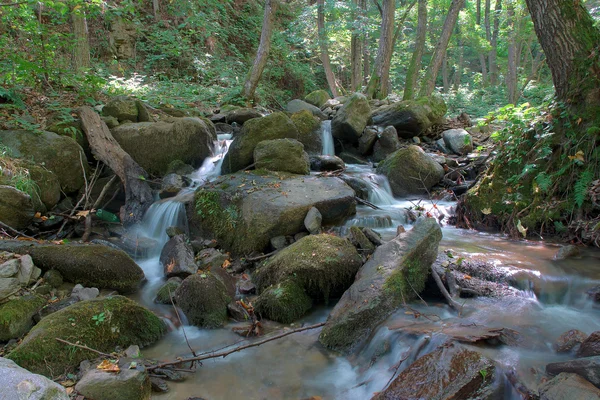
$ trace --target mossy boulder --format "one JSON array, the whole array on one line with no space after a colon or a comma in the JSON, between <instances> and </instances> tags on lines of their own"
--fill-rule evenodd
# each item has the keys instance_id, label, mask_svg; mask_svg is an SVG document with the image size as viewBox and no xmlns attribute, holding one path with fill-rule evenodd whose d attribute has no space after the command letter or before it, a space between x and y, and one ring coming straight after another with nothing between
<instances>
[{"instance_id":1,"label":"mossy boulder","mask_svg":"<svg viewBox=\"0 0 600 400\"><path fill-rule=\"evenodd\" d=\"M234 172L245 168L253 163L254 150L257 144L265 140L289 138L297 139L300 136L298 130L290 118L285 113L277 112L264 117L252 119L245 123L239 135L237 135L231 144L229 150L224 159L222 169L224 173Z\"/></svg>"},{"instance_id":2,"label":"mossy boulder","mask_svg":"<svg viewBox=\"0 0 600 400\"><path fill-rule=\"evenodd\" d=\"M116 96L109 100L109 102L103 107L102 112L103 116L116 118L120 122L128 121L133 122L147 122L150 120L148 112L143 102L134 98L126 96Z\"/></svg>"},{"instance_id":3,"label":"mossy boulder","mask_svg":"<svg viewBox=\"0 0 600 400\"><path fill-rule=\"evenodd\" d=\"M298 99L294 99L287 104L286 109L289 113L296 113L301 111L306 110L312 113L316 117L322 120L327 119L326 115L322 112L320 108L306 102Z\"/></svg>"},{"instance_id":4,"label":"mossy boulder","mask_svg":"<svg viewBox=\"0 0 600 400\"><path fill-rule=\"evenodd\" d=\"M170 305L177 289L181 285L182 279L178 277L174 277L169 279L158 291L154 300L155 303L166 304Z\"/></svg>"},{"instance_id":5,"label":"mossy boulder","mask_svg":"<svg viewBox=\"0 0 600 400\"><path fill-rule=\"evenodd\" d=\"M323 90L317 90L308 94L304 99L306 102L320 108L330 99L329 93L327 91Z\"/></svg>"},{"instance_id":6,"label":"mossy boulder","mask_svg":"<svg viewBox=\"0 0 600 400\"><path fill-rule=\"evenodd\" d=\"M254 302L255 311L264 318L282 323L291 323L297 320L307 313L312 308L312 300L300 285L292 281L287 281L267 287Z\"/></svg>"},{"instance_id":7,"label":"mossy boulder","mask_svg":"<svg viewBox=\"0 0 600 400\"><path fill-rule=\"evenodd\" d=\"M214 274L208 271L199 271L197 274L188 276L181 284L175 293L175 298L177 303L188 319L191 324L205 328L217 328L223 325L227 319L227 305L231 300L227 293L227 290L223 282Z\"/></svg>"},{"instance_id":8,"label":"mossy boulder","mask_svg":"<svg viewBox=\"0 0 600 400\"><path fill-rule=\"evenodd\" d=\"M147 346L161 338L166 331L166 324L152 312L123 296L113 296L105 298L79 302L45 317L32 329L19 346L7 356L21 366L33 372L52 377L74 371L82 360L98 357L96 353L73 347L57 341L57 337L73 343L83 344L96 350L108 353L115 351L115 347L126 348L131 345Z\"/></svg>"},{"instance_id":9,"label":"mossy boulder","mask_svg":"<svg viewBox=\"0 0 600 400\"><path fill-rule=\"evenodd\" d=\"M71 137L61 136L52 132L42 132L38 133L24 130L16 130L12 131L0 131L0 143L9 148L12 157L31 160L55 174L59 181L62 189L67 194L76 192L85 184L84 171L89 175L87 159L81 147Z\"/></svg>"},{"instance_id":10,"label":"mossy boulder","mask_svg":"<svg viewBox=\"0 0 600 400\"><path fill-rule=\"evenodd\" d=\"M412 230L402 233L392 240L379 247L368 261L361 267L353 284L344 294L330 314L319 338L322 344L337 351L349 353L355 350L366 340L376 327L394 312L401 304L414 298L424 289L431 267L437 256L438 245L442 237L442 232L436 220L422 218L417 221Z\"/></svg>"},{"instance_id":11,"label":"mossy boulder","mask_svg":"<svg viewBox=\"0 0 600 400\"><path fill-rule=\"evenodd\" d=\"M279 236L292 236L304 230L304 219L307 213L312 207L316 207L323 217L323 224L340 223L357 211L354 191L339 178L298 177L287 177L264 171L258 171L254 174L240 173L221 177L209 186L198 189L195 194L194 207L188 210L188 215L191 219L190 224L202 237L215 237L223 248L236 254L247 254L253 251L264 251L269 244L270 239Z\"/></svg>"},{"instance_id":12,"label":"mossy boulder","mask_svg":"<svg viewBox=\"0 0 600 400\"><path fill-rule=\"evenodd\" d=\"M61 188L60 181L54 173L44 167L31 163L24 163L23 167L28 169L30 177L37 187L36 193L40 204L48 210L52 209L60 201L61 195ZM38 211L42 211L40 208Z\"/></svg>"},{"instance_id":13,"label":"mossy boulder","mask_svg":"<svg viewBox=\"0 0 600 400\"><path fill-rule=\"evenodd\" d=\"M135 368L131 368L132 359L121 359L117 361L121 371L115 375L115 373L96 369L91 369L85 373L75 386L76 391L87 399L102 400L151 400L152 390L152 384L150 378L142 365L140 365Z\"/></svg>"},{"instance_id":14,"label":"mossy boulder","mask_svg":"<svg viewBox=\"0 0 600 400\"><path fill-rule=\"evenodd\" d=\"M173 122L145 122L121 125L111 130L114 137L124 150L131 155L136 162L149 173L162 176L168 172L170 164L176 160L189 164L195 167L199 167L205 158L212 155L214 142L216 138L216 131L212 122L204 118L191 117L175 118Z\"/></svg>"},{"instance_id":15,"label":"mossy boulder","mask_svg":"<svg viewBox=\"0 0 600 400\"><path fill-rule=\"evenodd\" d=\"M20 254L30 254L34 264L43 271L56 270L61 273L65 281L73 283L79 283L87 287L92 287L117 290L121 293L131 293L136 291L144 277L143 271L124 251L98 244L88 244L84 245L71 243L59 245L51 244L3 240L0 243L0 250L10 251Z\"/></svg>"},{"instance_id":16,"label":"mossy boulder","mask_svg":"<svg viewBox=\"0 0 600 400\"><path fill-rule=\"evenodd\" d=\"M89 144L87 137L84 133L80 120L77 119L72 121L59 121L54 123L47 127L47 131L53 132L59 135L69 137L75 140L82 148L87 155L91 155ZM116 127L118 123L115 118Z\"/></svg>"},{"instance_id":17,"label":"mossy boulder","mask_svg":"<svg viewBox=\"0 0 600 400\"><path fill-rule=\"evenodd\" d=\"M332 133L333 137L351 143L358 143L358 139L362 134L366 126L371 114L371 109L367 99L363 94L355 93L348 100L338 111L332 122Z\"/></svg>"},{"instance_id":18,"label":"mossy boulder","mask_svg":"<svg viewBox=\"0 0 600 400\"><path fill-rule=\"evenodd\" d=\"M308 154L304 150L303 144L294 139L276 139L274 140L266 140L258 143L255 148L254 153L254 160L256 169L264 169L272 171L277 171L288 172L294 174L306 175L310 173L310 162Z\"/></svg>"},{"instance_id":19,"label":"mossy boulder","mask_svg":"<svg viewBox=\"0 0 600 400\"><path fill-rule=\"evenodd\" d=\"M32 222L35 212L33 202L31 197L27 194L11 186L0 185L0 221L13 228L19 230L26 228Z\"/></svg>"},{"instance_id":20,"label":"mossy boulder","mask_svg":"<svg viewBox=\"0 0 600 400\"><path fill-rule=\"evenodd\" d=\"M228 110L227 111L226 107L222 107L221 112L226 113L226 122L229 124L236 123L242 125L249 120L262 117L263 115L259 110L251 108L239 108Z\"/></svg>"},{"instance_id":21,"label":"mossy boulder","mask_svg":"<svg viewBox=\"0 0 600 400\"><path fill-rule=\"evenodd\" d=\"M32 295L18 297L0 305L0 342L4 342L9 340L18 338L27 333L34 324L32 318L46 303L45 299L41 297Z\"/></svg>"},{"instance_id":22,"label":"mossy boulder","mask_svg":"<svg viewBox=\"0 0 600 400\"><path fill-rule=\"evenodd\" d=\"M382 107L374 111L371 117L373 124L381 126L387 126L391 125L395 127L399 136L403 138L410 138L421 135L434 124L441 123L447 111L447 107L444 101L440 96L434 95L428 97L424 97L414 100L406 100Z\"/></svg>"},{"instance_id":23,"label":"mossy boulder","mask_svg":"<svg viewBox=\"0 0 600 400\"><path fill-rule=\"evenodd\" d=\"M326 301L331 297L338 297L351 285L358 270L362 264L362 259L353 245L346 239L326 234L310 235L303 238L282 250L255 271L252 279L261 291L272 285L292 280L302 288L313 299Z\"/></svg>"},{"instance_id":24,"label":"mossy boulder","mask_svg":"<svg viewBox=\"0 0 600 400\"><path fill-rule=\"evenodd\" d=\"M297 140L301 142L304 146L305 151L310 154L321 154L322 150L322 141L320 133L321 126L321 122L318 117L313 116L311 112L307 110L303 110L291 115L291 119L298 131L298 135Z\"/></svg>"},{"instance_id":25,"label":"mossy boulder","mask_svg":"<svg viewBox=\"0 0 600 400\"><path fill-rule=\"evenodd\" d=\"M412 145L397 151L388 156L385 160L378 165L377 173L384 175L388 178L392 191L395 196L403 196L421 194L426 194L435 185L441 181L444 175L444 170L441 165L423 151L419 146Z\"/></svg>"},{"instance_id":26,"label":"mossy boulder","mask_svg":"<svg viewBox=\"0 0 600 400\"><path fill-rule=\"evenodd\" d=\"M392 126L387 126L383 131L374 146L372 158L374 162L379 162L385 159L391 154L395 152L401 148L401 146L396 129Z\"/></svg>"}]
</instances>

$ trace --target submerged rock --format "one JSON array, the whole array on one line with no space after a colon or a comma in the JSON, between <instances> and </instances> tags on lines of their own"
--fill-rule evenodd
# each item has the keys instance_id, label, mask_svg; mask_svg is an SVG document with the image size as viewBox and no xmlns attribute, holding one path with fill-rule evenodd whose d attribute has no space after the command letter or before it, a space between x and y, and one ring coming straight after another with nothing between
<instances>
[{"instance_id":1,"label":"submerged rock","mask_svg":"<svg viewBox=\"0 0 600 400\"><path fill-rule=\"evenodd\" d=\"M435 219L419 219L412 230L399 235L394 239L379 247L366 264L361 267L352 286L347 290L330 314L319 338L324 345L335 350L347 353L352 351L363 342L378 325L383 321L403 302L414 298L424 287L432 264L436 258L439 241L442 237L441 229Z\"/></svg>"},{"instance_id":2,"label":"submerged rock","mask_svg":"<svg viewBox=\"0 0 600 400\"><path fill-rule=\"evenodd\" d=\"M307 313L312 308L312 301L300 285L290 280L270 286L264 290L256 299L254 303L256 312L264 318L282 323L290 323L295 321Z\"/></svg>"},{"instance_id":3,"label":"submerged rock","mask_svg":"<svg viewBox=\"0 0 600 400\"><path fill-rule=\"evenodd\" d=\"M66 392L65 388L58 384L41 375L32 373L17 365L14 361L0 357L0 388L1 386L0 397L1 400L15 400L19 399L32 400L70 400Z\"/></svg>"},{"instance_id":4,"label":"submerged rock","mask_svg":"<svg viewBox=\"0 0 600 400\"><path fill-rule=\"evenodd\" d=\"M56 340L57 337L75 343L83 343L96 350L109 353L115 350L116 345L124 349L133 344L146 346L161 338L166 331L166 324L149 310L122 296L114 296L106 298L79 302L45 317L33 328L18 347L7 356L29 371L50 376L58 376L67 371L73 371L82 360L97 357L97 354L78 348L72 348Z\"/></svg>"},{"instance_id":5,"label":"submerged rock","mask_svg":"<svg viewBox=\"0 0 600 400\"><path fill-rule=\"evenodd\" d=\"M367 125L371 111L368 101L365 96L359 93L355 93L348 100L338 111L332 122L332 133L333 137L351 143L357 143L364 130Z\"/></svg>"},{"instance_id":6,"label":"submerged rock","mask_svg":"<svg viewBox=\"0 0 600 400\"><path fill-rule=\"evenodd\" d=\"M395 127L399 136L408 139L422 134L434 124L441 123L446 112L447 108L441 96L433 96L420 98L416 100L407 100L392 104L388 106L384 106L374 111L371 117L374 125L387 126L391 125Z\"/></svg>"},{"instance_id":7,"label":"submerged rock","mask_svg":"<svg viewBox=\"0 0 600 400\"><path fill-rule=\"evenodd\" d=\"M579 375L571 373L561 373L549 381L548 381L540 385L539 390L540 400L569 400L573 399L582 400L595 400L600 398L600 389L599 389Z\"/></svg>"},{"instance_id":8,"label":"submerged rock","mask_svg":"<svg viewBox=\"0 0 600 400\"><path fill-rule=\"evenodd\" d=\"M568 352L585 341L588 335L581 331L574 329L568 331L564 333L558 338L553 347L558 353L564 352Z\"/></svg>"},{"instance_id":9,"label":"submerged rock","mask_svg":"<svg viewBox=\"0 0 600 400\"><path fill-rule=\"evenodd\" d=\"M200 270L198 274L188 276L181 284L175 293L175 298L178 305L182 310L191 324L201 327L208 328L216 328L222 326L225 322L227 318L227 306L230 301L225 285L217 276L210 272Z\"/></svg>"},{"instance_id":10,"label":"submerged rock","mask_svg":"<svg viewBox=\"0 0 600 400\"><path fill-rule=\"evenodd\" d=\"M310 173L310 162L308 154L304 150L303 144L294 139L277 139L273 140L266 140L258 143L255 148L254 153L255 169L264 169L274 171L288 172L294 174L306 175Z\"/></svg>"},{"instance_id":11,"label":"submerged rock","mask_svg":"<svg viewBox=\"0 0 600 400\"><path fill-rule=\"evenodd\" d=\"M576 246L572 245L568 245L560 248L556 253L553 258L555 260L564 260L570 258L576 257L580 255L580 249Z\"/></svg>"}]
</instances>

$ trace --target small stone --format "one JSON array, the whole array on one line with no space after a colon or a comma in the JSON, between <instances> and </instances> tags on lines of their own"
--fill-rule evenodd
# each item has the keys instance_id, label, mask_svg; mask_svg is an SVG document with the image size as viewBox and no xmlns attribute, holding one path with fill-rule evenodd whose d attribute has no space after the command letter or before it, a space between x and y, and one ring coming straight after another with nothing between
<instances>
[{"instance_id":1,"label":"small stone","mask_svg":"<svg viewBox=\"0 0 600 400\"><path fill-rule=\"evenodd\" d=\"M99 294L99 290L96 288L86 288L79 284L77 284L73 289L70 296L80 301L90 300L97 298Z\"/></svg>"},{"instance_id":2,"label":"small stone","mask_svg":"<svg viewBox=\"0 0 600 400\"><path fill-rule=\"evenodd\" d=\"M278 237L271 238L270 241L272 248L276 250L280 250L286 247L288 244L287 240L285 236L276 236Z\"/></svg>"},{"instance_id":3,"label":"small stone","mask_svg":"<svg viewBox=\"0 0 600 400\"><path fill-rule=\"evenodd\" d=\"M399 225L397 226L396 235L399 235L406 232L406 230L403 225Z\"/></svg>"},{"instance_id":4,"label":"small stone","mask_svg":"<svg viewBox=\"0 0 600 400\"><path fill-rule=\"evenodd\" d=\"M421 142L420 138L416 136L412 138L413 143L418 144L422 143Z\"/></svg>"},{"instance_id":5,"label":"small stone","mask_svg":"<svg viewBox=\"0 0 600 400\"><path fill-rule=\"evenodd\" d=\"M256 288L255 284L251 281L249 280L245 280L247 281L242 281L238 286L238 290L240 294L248 295L249 294L255 294L256 292Z\"/></svg>"},{"instance_id":6,"label":"small stone","mask_svg":"<svg viewBox=\"0 0 600 400\"><path fill-rule=\"evenodd\" d=\"M231 317L232 318L236 321L241 322L245 321L249 319L248 313L245 310L239 303L235 302L230 302L227 306L228 312Z\"/></svg>"},{"instance_id":7,"label":"small stone","mask_svg":"<svg viewBox=\"0 0 600 400\"><path fill-rule=\"evenodd\" d=\"M553 259L556 260L563 260L569 258L575 257L580 255L580 252L579 248L573 245L566 245L568 246L561 247L554 256Z\"/></svg>"},{"instance_id":8,"label":"small stone","mask_svg":"<svg viewBox=\"0 0 600 400\"><path fill-rule=\"evenodd\" d=\"M125 353L126 357L131 358L140 358L141 356L140 350L139 346L135 345L131 345L126 349L124 353Z\"/></svg>"},{"instance_id":9,"label":"small stone","mask_svg":"<svg viewBox=\"0 0 600 400\"><path fill-rule=\"evenodd\" d=\"M165 393L169 391L168 383L164 380L156 377L150 377L151 387L153 392L160 393Z\"/></svg>"},{"instance_id":10,"label":"small stone","mask_svg":"<svg viewBox=\"0 0 600 400\"><path fill-rule=\"evenodd\" d=\"M318 209L316 207L312 207L308 212L304 220L304 224L306 228L310 234L318 234L321 232L322 216Z\"/></svg>"}]
</instances>

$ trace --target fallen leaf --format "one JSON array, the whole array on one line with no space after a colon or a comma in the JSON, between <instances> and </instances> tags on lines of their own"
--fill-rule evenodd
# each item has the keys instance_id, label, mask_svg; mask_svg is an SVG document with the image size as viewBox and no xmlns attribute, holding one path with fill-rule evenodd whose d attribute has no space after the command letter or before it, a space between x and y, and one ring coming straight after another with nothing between
<instances>
[{"instance_id":1,"label":"fallen leaf","mask_svg":"<svg viewBox=\"0 0 600 400\"><path fill-rule=\"evenodd\" d=\"M80 211L76 213L77 218L78 217L80 217L84 218L88 216L90 212L89 210L82 210L84 211Z\"/></svg>"},{"instance_id":2,"label":"fallen leaf","mask_svg":"<svg viewBox=\"0 0 600 400\"><path fill-rule=\"evenodd\" d=\"M585 162L584 153L582 150L580 150L573 156L568 156L569 159L581 162Z\"/></svg>"},{"instance_id":3,"label":"fallen leaf","mask_svg":"<svg viewBox=\"0 0 600 400\"><path fill-rule=\"evenodd\" d=\"M117 365L118 360L112 360L114 361L108 360L104 360L95 368L108 372L119 372L120 370L118 363Z\"/></svg>"},{"instance_id":4,"label":"fallen leaf","mask_svg":"<svg viewBox=\"0 0 600 400\"><path fill-rule=\"evenodd\" d=\"M485 208L480 211L485 215L488 215L492 213L492 212L491 208Z\"/></svg>"},{"instance_id":5,"label":"fallen leaf","mask_svg":"<svg viewBox=\"0 0 600 400\"><path fill-rule=\"evenodd\" d=\"M469 280L473 278L469 275L464 275L464 279Z\"/></svg>"},{"instance_id":6,"label":"fallen leaf","mask_svg":"<svg viewBox=\"0 0 600 400\"><path fill-rule=\"evenodd\" d=\"M222 265L222 269L223 267L224 269L229 267L231 264L232 263L228 260L225 260Z\"/></svg>"},{"instance_id":7,"label":"fallen leaf","mask_svg":"<svg viewBox=\"0 0 600 400\"><path fill-rule=\"evenodd\" d=\"M36 212L38 213L35 213L34 218L40 218L41 217L41 213L40 212Z\"/></svg>"},{"instance_id":8,"label":"fallen leaf","mask_svg":"<svg viewBox=\"0 0 600 400\"><path fill-rule=\"evenodd\" d=\"M517 226L517 230L524 236L522 237L526 237L528 228L523 227L520 220L518 220Z\"/></svg>"}]
</instances>

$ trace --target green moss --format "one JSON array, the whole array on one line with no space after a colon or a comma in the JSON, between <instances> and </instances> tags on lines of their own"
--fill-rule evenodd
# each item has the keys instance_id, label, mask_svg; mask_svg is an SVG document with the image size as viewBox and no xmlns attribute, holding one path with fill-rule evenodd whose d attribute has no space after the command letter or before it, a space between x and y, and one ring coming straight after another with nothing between
<instances>
[{"instance_id":1,"label":"green moss","mask_svg":"<svg viewBox=\"0 0 600 400\"><path fill-rule=\"evenodd\" d=\"M317 90L308 94L304 99L307 103L311 104L317 107L322 107L330 98L329 93L324 90Z\"/></svg>"},{"instance_id":2,"label":"green moss","mask_svg":"<svg viewBox=\"0 0 600 400\"><path fill-rule=\"evenodd\" d=\"M16 349L7 356L21 366L33 372L52 377L58 376L66 372L74 371L82 360L97 357L97 354L59 342L55 338L62 339L108 353L115 351L115 347L125 348L131 345L146 346L161 338L166 331L166 324L153 313L121 295L80 302L43 318L30 332ZM104 318L98 318L102 313Z\"/></svg>"},{"instance_id":3,"label":"green moss","mask_svg":"<svg viewBox=\"0 0 600 400\"><path fill-rule=\"evenodd\" d=\"M216 328L222 326L227 319L227 305L231 300L227 293L227 289L221 280L215 275L207 271L198 271L198 273L187 277L181 284L175 293L175 297L178 305L183 311L190 322L194 325L206 328Z\"/></svg>"},{"instance_id":4,"label":"green moss","mask_svg":"<svg viewBox=\"0 0 600 400\"><path fill-rule=\"evenodd\" d=\"M46 304L46 300L40 296L31 295L16 298L8 301L0 306L0 341L7 341L11 339L20 337L28 331L33 324L32 318L34 314Z\"/></svg>"},{"instance_id":5,"label":"green moss","mask_svg":"<svg viewBox=\"0 0 600 400\"><path fill-rule=\"evenodd\" d=\"M304 315L312 306L312 300L306 293L301 286L292 281L287 281L269 287L261 293L254 303L256 311L265 318L282 323L290 323L295 321Z\"/></svg>"},{"instance_id":6,"label":"green moss","mask_svg":"<svg viewBox=\"0 0 600 400\"><path fill-rule=\"evenodd\" d=\"M395 297L396 301L400 303L414 299L424 288L426 283L429 270L428 268L422 265L421 261L417 258L413 258L406 261L404 268L394 271L391 276L389 276L384 284L384 290L386 290Z\"/></svg>"},{"instance_id":7,"label":"green moss","mask_svg":"<svg viewBox=\"0 0 600 400\"><path fill-rule=\"evenodd\" d=\"M181 284L181 281L178 279L171 279L165 283L157 292L155 297L154 302L162 304L166 304L170 305L172 301L171 300L175 293L177 289Z\"/></svg>"}]
</instances>

